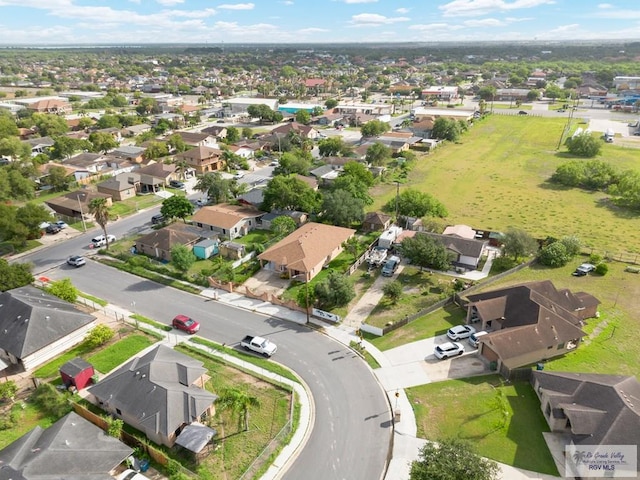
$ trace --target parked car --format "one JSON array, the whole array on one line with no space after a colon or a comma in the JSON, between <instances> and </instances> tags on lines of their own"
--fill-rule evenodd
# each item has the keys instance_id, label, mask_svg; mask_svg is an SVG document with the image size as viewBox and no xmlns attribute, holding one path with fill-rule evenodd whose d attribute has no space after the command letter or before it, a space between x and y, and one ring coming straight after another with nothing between
<instances>
[{"instance_id":1,"label":"parked car","mask_svg":"<svg viewBox=\"0 0 640 480\"><path fill-rule=\"evenodd\" d=\"M185 184L182 182L175 180L171 180L169 183L170 187L178 189L185 189Z\"/></svg>"},{"instance_id":2,"label":"parked car","mask_svg":"<svg viewBox=\"0 0 640 480\"><path fill-rule=\"evenodd\" d=\"M84 257L76 255L72 256L67 259L67 264L71 266L73 266L77 268L82 266L86 264L86 261Z\"/></svg>"},{"instance_id":3,"label":"parked car","mask_svg":"<svg viewBox=\"0 0 640 480\"><path fill-rule=\"evenodd\" d=\"M200 324L196 321L187 316L183 315L177 315L172 322L172 327L186 332L190 334L195 334L200 328Z\"/></svg>"},{"instance_id":4,"label":"parked car","mask_svg":"<svg viewBox=\"0 0 640 480\"><path fill-rule=\"evenodd\" d=\"M596 267L592 264L588 263L583 263L571 274L574 276L584 276L591 272L595 270Z\"/></svg>"},{"instance_id":5,"label":"parked car","mask_svg":"<svg viewBox=\"0 0 640 480\"><path fill-rule=\"evenodd\" d=\"M56 234L60 232L61 230L62 229L55 224L50 224L50 225L46 227L45 231L49 234Z\"/></svg>"},{"instance_id":6,"label":"parked car","mask_svg":"<svg viewBox=\"0 0 640 480\"><path fill-rule=\"evenodd\" d=\"M277 167L279 166L279 162L276 160L272 161L269 164L270 167Z\"/></svg>"},{"instance_id":7,"label":"parked car","mask_svg":"<svg viewBox=\"0 0 640 480\"><path fill-rule=\"evenodd\" d=\"M127 469L121 473L117 478L116 480L148 480L148 477L147 477L140 473L134 470L130 469Z\"/></svg>"},{"instance_id":8,"label":"parked car","mask_svg":"<svg viewBox=\"0 0 640 480\"><path fill-rule=\"evenodd\" d=\"M39 226L40 229L45 230L48 226L49 228L50 223L48 222L42 222Z\"/></svg>"},{"instance_id":9,"label":"parked car","mask_svg":"<svg viewBox=\"0 0 640 480\"><path fill-rule=\"evenodd\" d=\"M475 328L469 325L459 325L451 328L447 331L447 337L454 341L464 339L469 337L476 332Z\"/></svg>"},{"instance_id":10,"label":"parked car","mask_svg":"<svg viewBox=\"0 0 640 480\"><path fill-rule=\"evenodd\" d=\"M66 222L59 220L61 221L57 221L53 224L55 225L61 229L64 229L68 227L68 225Z\"/></svg>"},{"instance_id":11,"label":"parked car","mask_svg":"<svg viewBox=\"0 0 640 480\"><path fill-rule=\"evenodd\" d=\"M434 350L434 355L439 359L443 359L462 355L464 352L464 347L460 343L454 342L448 342L436 346Z\"/></svg>"},{"instance_id":12,"label":"parked car","mask_svg":"<svg viewBox=\"0 0 640 480\"><path fill-rule=\"evenodd\" d=\"M396 256L392 256L386 260L381 271L382 276L386 276L391 277L396 271L400 263L400 258Z\"/></svg>"},{"instance_id":13,"label":"parked car","mask_svg":"<svg viewBox=\"0 0 640 480\"><path fill-rule=\"evenodd\" d=\"M91 239L91 242L89 246L91 248L99 248L105 246L106 246L108 237L108 241L110 244L116 241L116 237L110 234L109 233L106 239L104 235L100 235Z\"/></svg>"},{"instance_id":14,"label":"parked car","mask_svg":"<svg viewBox=\"0 0 640 480\"><path fill-rule=\"evenodd\" d=\"M221 123L225 123L225 120L219 119L221 120L217 120L216 123L223 124Z\"/></svg>"},{"instance_id":15,"label":"parked car","mask_svg":"<svg viewBox=\"0 0 640 480\"><path fill-rule=\"evenodd\" d=\"M528 112L523 110L520 110L518 113L518 115L528 115Z\"/></svg>"},{"instance_id":16,"label":"parked car","mask_svg":"<svg viewBox=\"0 0 640 480\"><path fill-rule=\"evenodd\" d=\"M201 207L205 205L206 205L206 201L202 199L197 199L195 203L196 203L196 206Z\"/></svg>"},{"instance_id":17,"label":"parked car","mask_svg":"<svg viewBox=\"0 0 640 480\"><path fill-rule=\"evenodd\" d=\"M161 214L157 214L152 216L151 221L154 225L163 223L165 220L164 216Z\"/></svg>"},{"instance_id":18,"label":"parked car","mask_svg":"<svg viewBox=\"0 0 640 480\"><path fill-rule=\"evenodd\" d=\"M477 348L480 342L480 338L488 334L488 332L483 330L483 331L476 332L470 335L468 339L469 344L473 347Z\"/></svg>"},{"instance_id":19,"label":"parked car","mask_svg":"<svg viewBox=\"0 0 640 480\"><path fill-rule=\"evenodd\" d=\"M238 180L244 177L245 175L245 173L243 172L238 172L232 177L237 180Z\"/></svg>"}]
</instances>

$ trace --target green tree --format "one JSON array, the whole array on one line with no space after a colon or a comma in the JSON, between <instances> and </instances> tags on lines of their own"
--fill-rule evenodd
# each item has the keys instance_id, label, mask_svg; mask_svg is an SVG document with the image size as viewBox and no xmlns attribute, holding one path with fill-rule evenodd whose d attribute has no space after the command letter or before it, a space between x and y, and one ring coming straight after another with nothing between
<instances>
[{"instance_id":1,"label":"green tree","mask_svg":"<svg viewBox=\"0 0 640 480\"><path fill-rule=\"evenodd\" d=\"M341 136L335 136L320 140L318 143L319 153L322 157L333 156L347 156L351 153L351 148L346 144Z\"/></svg>"},{"instance_id":2,"label":"green tree","mask_svg":"<svg viewBox=\"0 0 640 480\"><path fill-rule=\"evenodd\" d=\"M614 196L616 205L624 206L636 210L640 209L640 172L630 170L622 173L619 182L608 190Z\"/></svg>"},{"instance_id":3,"label":"green tree","mask_svg":"<svg viewBox=\"0 0 640 480\"><path fill-rule=\"evenodd\" d=\"M343 170L339 176L349 176L364 184L367 187L371 187L375 184L375 179L373 175L369 169L363 164L359 162L355 161L349 161L343 165Z\"/></svg>"},{"instance_id":4,"label":"green tree","mask_svg":"<svg viewBox=\"0 0 640 480\"><path fill-rule=\"evenodd\" d=\"M167 219L180 218L186 223L186 217L192 215L194 212L194 206L185 196L179 195L174 195L163 200L160 213Z\"/></svg>"},{"instance_id":5,"label":"green tree","mask_svg":"<svg viewBox=\"0 0 640 480\"><path fill-rule=\"evenodd\" d=\"M0 384L0 400L13 400L15 396L18 391L18 387L15 381L11 380L6 380Z\"/></svg>"},{"instance_id":6,"label":"green tree","mask_svg":"<svg viewBox=\"0 0 640 480\"><path fill-rule=\"evenodd\" d=\"M283 175L279 175L271 179L264 190L262 209L269 212L273 209L291 210L307 212L317 212L319 205L319 196L306 182L292 175L287 176Z\"/></svg>"},{"instance_id":7,"label":"green tree","mask_svg":"<svg viewBox=\"0 0 640 480\"><path fill-rule=\"evenodd\" d=\"M308 175L311 168L313 159L311 153L299 149L295 149L284 153L280 158L278 166L274 171L274 175L287 175L296 173L304 176Z\"/></svg>"},{"instance_id":8,"label":"green tree","mask_svg":"<svg viewBox=\"0 0 640 480\"><path fill-rule=\"evenodd\" d=\"M505 255L511 257L516 261L530 256L536 253L538 249L538 243L533 237L523 230L515 228L509 228L503 238L503 250Z\"/></svg>"},{"instance_id":9,"label":"green tree","mask_svg":"<svg viewBox=\"0 0 640 480\"><path fill-rule=\"evenodd\" d=\"M538 254L538 259L541 264L554 268L562 267L568 263L571 257L567 252L565 245L559 241L555 241L541 248Z\"/></svg>"},{"instance_id":10,"label":"green tree","mask_svg":"<svg viewBox=\"0 0 640 480\"><path fill-rule=\"evenodd\" d=\"M575 236L566 236L561 238L560 242L565 246L567 254L571 258L572 258L580 254L582 245L580 239Z\"/></svg>"},{"instance_id":11,"label":"green tree","mask_svg":"<svg viewBox=\"0 0 640 480\"><path fill-rule=\"evenodd\" d=\"M324 104L327 109L330 110L334 108L338 105L338 101L336 99L330 98L325 101L325 104Z\"/></svg>"},{"instance_id":12,"label":"green tree","mask_svg":"<svg viewBox=\"0 0 640 480\"><path fill-rule=\"evenodd\" d=\"M110 133L100 132L92 132L89 137L89 141L93 146L93 151L106 153L110 150L115 149L119 145L115 138Z\"/></svg>"},{"instance_id":13,"label":"green tree","mask_svg":"<svg viewBox=\"0 0 640 480\"><path fill-rule=\"evenodd\" d=\"M375 143L368 147L366 153L365 160L372 165L377 166L384 166L391 157L392 153L390 148L379 142L375 142Z\"/></svg>"},{"instance_id":14,"label":"green tree","mask_svg":"<svg viewBox=\"0 0 640 480\"><path fill-rule=\"evenodd\" d=\"M296 230L297 227L294 219L286 215L282 215L277 217L271 222L270 231L277 239L283 238L291 233Z\"/></svg>"},{"instance_id":15,"label":"green tree","mask_svg":"<svg viewBox=\"0 0 640 480\"><path fill-rule=\"evenodd\" d=\"M40 226L44 221L48 221L52 218L49 213L42 204L38 204L29 202L16 210L16 221L27 229L30 238L38 238L40 231Z\"/></svg>"},{"instance_id":16,"label":"green tree","mask_svg":"<svg viewBox=\"0 0 640 480\"><path fill-rule=\"evenodd\" d=\"M51 155L53 158L64 159L71 157L75 152L92 149L93 145L90 142L65 136L59 136L55 138L55 142L52 148Z\"/></svg>"},{"instance_id":17,"label":"green tree","mask_svg":"<svg viewBox=\"0 0 640 480\"><path fill-rule=\"evenodd\" d=\"M179 153L183 152L187 150L191 147L185 143L182 137L178 134L172 134L167 140L166 144L170 148L172 152Z\"/></svg>"},{"instance_id":18,"label":"green tree","mask_svg":"<svg viewBox=\"0 0 640 480\"><path fill-rule=\"evenodd\" d=\"M587 158L591 158L601 154L601 149L603 144L602 140L593 136L588 132L583 132L568 138L565 143L569 152L573 155Z\"/></svg>"},{"instance_id":19,"label":"green tree","mask_svg":"<svg viewBox=\"0 0 640 480\"><path fill-rule=\"evenodd\" d=\"M484 458L477 455L470 444L459 439L454 438L441 440L437 444L433 442L427 442L420 450L418 460L412 462L410 472L410 480L498 480L499 468L495 462Z\"/></svg>"},{"instance_id":20,"label":"green tree","mask_svg":"<svg viewBox=\"0 0 640 480\"><path fill-rule=\"evenodd\" d=\"M427 268L442 271L448 270L450 265L450 260L448 252L442 243L425 234L418 234L413 237L405 238L402 242L401 246L403 255L410 260L412 264L420 266L421 268Z\"/></svg>"},{"instance_id":21,"label":"green tree","mask_svg":"<svg viewBox=\"0 0 640 480\"><path fill-rule=\"evenodd\" d=\"M29 145L20 141L18 137L11 137L7 138L0 139L0 156L5 156L9 157L13 160L21 159L24 160L29 158L31 154L31 149Z\"/></svg>"},{"instance_id":22,"label":"green tree","mask_svg":"<svg viewBox=\"0 0 640 480\"><path fill-rule=\"evenodd\" d=\"M185 245L178 244L171 247L171 253L172 263L179 271L183 272L187 272L196 261L197 260L195 255L190 248Z\"/></svg>"},{"instance_id":23,"label":"green tree","mask_svg":"<svg viewBox=\"0 0 640 480\"><path fill-rule=\"evenodd\" d=\"M14 137L18 135L19 131L17 126L13 118L8 113L0 112L0 139Z\"/></svg>"},{"instance_id":24,"label":"green tree","mask_svg":"<svg viewBox=\"0 0 640 480\"><path fill-rule=\"evenodd\" d=\"M90 201L89 206L89 212L94 218L96 222L102 229L105 238L106 243L105 247L107 251L109 248L109 239L106 227L108 222L110 218L110 213L108 204L106 198L95 198Z\"/></svg>"},{"instance_id":25,"label":"green tree","mask_svg":"<svg viewBox=\"0 0 640 480\"><path fill-rule=\"evenodd\" d=\"M302 124L307 125L311 122L311 116L310 112L304 109L302 109L295 113L295 121Z\"/></svg>"},{"instance_id":26,"label":"green tree","mask_svg":"<svg viewBox=\"0 0 640 480\"><path fill-rule=\"evenodd\" d=\"M493 101L497 93L497 90L495 86L485 86L480 88L477 93L478 97L486 102L491 101Z\"/></svg>"},{"instance_id":27,"label":"green tree","mask_svg":"<svg viewBox=\"0 0 640 480\"><path fill-rule=\"evenodd\" d=\"M77 300L79 293L78 289L74 286L69 278L65 278L60 280L54 281L49 284L47 288L47 292L70 303L74 303Z\"/></svg>"},{"instance_id":28,"label":"green tree","mask_svg":"<svg viewBox=\"0 0 640 480\"><path fill-rule=\"evenodd\" d=\"M370 205L373 203L373 199L369 193L367 184L366 184L358 178L342 172L331 184L331 190L335 192L340 191L345 191L355 198L361 200L364 205Z\"/></svg>"},{"instance_id":29,"label":"green tree","mask_svg":"<svg viewBox=\"0 0 640 480\"><path fill-rule=\"evenodd\" d=\"M227 133L225 139L226 143L234 143L240 140L240 132L237 127L232 126L228 126L230 127L227 127Z\"/></svg>"},{"instance_id":30,"label":"green tree","mask_svg":"<svg viewBox=\"0 0 640 480\"><path fill-rule=\"evenodd\" d=\"M554 100L558 98L562 98L564 97L564 93L562 89L558 86L554 84L548 84L545 89L545 96Z\"/></svg>"},{"instance_id":31,"label":"green tree","mask_svg":"<svg viewBox=\"0 0 640 480\"><path fill-rule=\"evenodd\" d=\"M363 137L373 137L378 136L386 132L391 129L389 123L378 120L371 120L362 125L360 130Z\"/></svg>"},{"instance_id":32,"label":"green tree","mask_svg":"<svg viewBox=\"0 0 640 480\"><path fill-rule=\"evenodd\" d=\"M250 394L246 391L238 388L226 388L220 392L219 396L216 400L216 404L219 411L229 410L238 416L238 428L239 430L243 424L244 426L244 431L248 431L249 427L249 417L251 408L260 408L260 402L258 398Z\"/></svg>"},{"instance_id":33,"label":"green tree","mask_svg":"<svg viewBox=\"0 0 640 480\"><path fill-rule=\"evenodd\" d=\"M319 283L316 283L314 289L315 297L321 308L329 309L346 305L355 297L355 291L353 286L347 277L335 271L330 271L325 280Z\"/></svg>"},{"instance_id":34,"label":"green tree","mask_svg":"<svg viewBox=\"0 0 640 480\"><path fill-rule=\"evenodd\" d=\"M7 260L0 258L0 291L4 292L12 289L22 287L30 284L35 280L31 272L32 268L32 265L28 263L19 263L9 264Z\"/></svg>"},{"instance_id":35,"label":"green tree","mask_svg":"<svg viewBox=\"0 0 640 480\"><path fill-rule=\"evenodd\" d=\"M148 145L145 151L145 157L149 159L156 159L166 157L169 155L169 149L167 143L160 141L151 141Z\"/></svg>"},{"instance_id":36,"label":"green tree","mask_svg":"<svg viewBox=\"0 0 640 480\"><path fill-rule=\"evenodd\" d=\"M343 190L334 190L324 195L322 205L322 216L323 220L333 225L339 226L348 227L355 223L362 223L364 216L364 202L360 199L355 197L347 191Z\"/></svg>"},{"instance_id":37,"label":"green tree","mask_svg":"<svg viewBox=\"0 0 640 480\"><path fill-rule=\"evenodd\" d=\"M396 199L397 201L397 210L399 216L421 218L425 216L439 217L442 218L446 217L448 213L444 205L428 193L421 192L415 189L410 188L401 192L398 197L391 200L383 207L384 211L391 212L396 212Z\"/></svg>"},{"instance_id":38,"label":"green tree","mask_svg":"<svg viewBox=\"0 0 640 480\"><path fill-rule=\"evenodd\" d=\"M88 349L94 349L102 346L108 343L114 336L114 332L112 328L105 324L98 324L91 330L85 339L83 343Z\"/></svg>"},{"instance_id":39,"label":"green tree","mask_svg":"<svg viewBox=\"0 0 640 480\"><path fill-rule=\"evenodd\" d=\"M433 138L455 142L459 140L461 133L460 123L455 120L442 117L440 117L435 120L431 134Z\"/></svg>"},{"instance_id":40,"label":"green tree","mask_svg":"<svg viewBox=\"0 0 640 480\"><path fill-rule=\"evenodd\" d=\"M96 123L96 126L101 129L116 128L122 128L122 123L117 115L111 115L107 114L101 116ZM104 131L99 133L105 133Z\"/></svg>"},{"instance_id":41,"label":"green tree","mask_svg":"<svg viewBox=\"0 0 640 480\"><path fill-rule=\"evenodd\" d=\"M49 169L49 174L46 179L46 183L51 186L52 186L55 191L63 191L68 189L70 182L70 178L65 168L60 166L54 166Z\"/></svg>"},{"instance_id":42,"label":"green tree","mask_svg":"<svg viewBox=\"0 0 640 480\"><path fill-rule=\"evenodd\" d=\"M207 194L210 202L215 204L225 202L232 198L230 187L230 181L223 178L219 172L209 172L199 178L194 188L196 190Z\"/></svg>"},{"instance_id":43,"label":"green tree","mask_svg":"<svg viewBox=\"0 0 640 480\"><path fill-rule=\"evenodd\" d=\"M383 287L383 294L390 298L391 302L395 305L401 297L403 292L403 288L402 283L395 279L394 281L386 283Z\"/></svg>"},{"instance_id":44,"label":"green tree","mask_svg":"<svg viewBox=\"0 0 640 480\"><path fill-rule=\"evenodd\" d=\"M51 114L33 113L32 118L35 125L38 129L38 133L43 136L50 136L52 137L62 135L68 131L68 125L64 117Z\"/></svg>"},{"instance_id":45,"label":"green tree","mask_svg":"<svg viewBox=\"0 0 640 480\"><path fill-rule=\"evenodd\" d=\"M248 139L252 138L253 134L253 132L251 128L249 127L243 127L241 133L242 138L247 139Z\"/></svg>"}]
</instances>

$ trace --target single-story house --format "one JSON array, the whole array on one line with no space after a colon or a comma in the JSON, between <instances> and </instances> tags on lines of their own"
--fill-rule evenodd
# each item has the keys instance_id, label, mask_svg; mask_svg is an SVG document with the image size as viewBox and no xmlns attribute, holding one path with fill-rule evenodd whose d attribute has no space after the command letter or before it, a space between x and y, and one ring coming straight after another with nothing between
<instances>
[{"instance_id":1,"label":"single-story house","mask_svg":"<svg viewBox=\"0 0 640 480\"><path fill-rule=\"evenodd\" d=\"M140 176L140 190L142 193L151 192L155 192L168 185L171 180L178 180L177 166L174 164L167 164L159 162L157 163L152 163L135 171Z\"/></svg>"},{"instance_id":2,"label":"single-story house","mask_svg":"<svg viewBox=\"0 0 640 480\"><path fill-rule=\"evenodd\" d=\"M226 138L227 134L227 128L224 126L210 126L201 130L201 132L209 135L214 137L216 139L222 139Z\"/></svg>"},{"instance_id":3,"label":"single-story house","mask_svg":"<svg viewBox=\"0 0 640 480\"><path fill-rule=\"evenodd\" d=\"M46 429L37 426L8 445L0 451L0 463L2 467L2 478L18 480L62 478L80 480L112 479L117 467L133 453L133 449L74 412L70 412Z\"/></svg>"},{"instance_id":4,"label":"single-story house","mask_svg":"<svg viewBox=\"0 0 640 480\"><path fill-rule=\"evenodd\" d=\"M225 163L222 157L222 150L206 146L198 146L174 156L176 161L183 161L189 166L195 169L197 174L203 174L209 172L221 170L224 168Z\"/></svg>"},{"instance_id":5,"label":"single-story house","mask_svg":"<svg viewBox=\"0 0 640 480\"><path fill-rule=\"evenodd\" d=\"M599 300L589 294L583 292L573 293L567 289L557 290L550 280L522 284L482 293L468 295L466 323L476 325L476 329L491 332L481 338L478 351L480 356L490 362L496 362L497 369L507 376L512 369L528 365L565 354L577 348L585 333L581 330L585 319L596 316Z\"/></svg>"},{"instance_id":6,"label":"single-story house","mask_svg":"<svg viewBox=\"0 0 640 480\"><path fill-rule=\"evenodd\" d=\"M470 270L476 269L479 264L488 241L484 240L469 239L460 237L456 235L450 235L438 234L430 232L419 232L418 235L426 235L442 244L448 252L452 253L454 258L451 264L455 267Z\"/></svg>"},{"instance_id":7,"label":"single-story house","mask_svg":"<svg viewBox=\"0 0 640 480\"><path fill-rule=\"evenodd\" d=\"M139 164L143 162L144 158L144 153L146 152L146 148L129 145L125 146L121 146L114 150L109 153L112 155L121 158L126 159L132 162Z\"/></svg>"},{"instance_id":8,"label":"single-story house","mask_svg":"<svg viewBox=\"0 0 640 480\"><path fill-rule=\"evenodd\" d=\"M81 217L90 218L89 210L89 206L92 200L96 198L105 198L109 208L112 204L112 196L107 194L83 189L77 191L68 193L64 195L50 199L45 202L48 206L58 214L68 217L81 219Z\"/></svg>"},{"instance_id":9,"label":"single-story house","mask_svg":"<svg viewBox=\"0 0 640 480\"><path fill-rule=\"evenodd\" d=\"M144 123L142 124L132 125L128 127L124 127L122 131L124 135L129 137L143 134L151 130L151 125Z\"/></svg>"},{"instance_id":10,"label":"single-story house","mask_svg":"<svg viewBox=\"0 0 640 480\"><path fill-rule=\"evenodd\" d=\"M365 216L362 227L363 231L384 231L391 225L392 217L388 215L378 212L368 212Z\"/></svg>"},{"instance_id":11,"label":"single-story house","mask_svg":"<svg viewBox=\"0 0 640 480\"><path fill-rule=\"evenodd\" d=\"M135 197L140 187L140 175L137 173L131 172L133 173L124 173L120 174L100 183L96 187L98 192L110 195L113 200L120 201Z\"/></svg>"},{"instance_id":12,"label":"single-story house","mask_svg":"<svg viewBox=\"0 0 640 480\"><path fill-rule=\"evenodd\" d=\"M243 244L227 240L219 244L219 252L222 257L236 260L241 258L245 256L246 252L246 246Z\"/></svg>"},{"instance_id":13,"label":"single-story house","mask_svg":"<svg viewBox=\"0 0 640 480\"><path fill-rule=\"evenodd\" d=\"M302 275L307 282L313 278L322 270L323 266L327 264L341 253L343 249L342 245L345 241L354 236L356 230L311 222L310 221L262 253L258 257L263 268L277 272L286 273L291 277Z\"/></svg>"},{"instance_id":14,"label":"single-story house","mask_svg":"<svg viewBox=\"0 0 640 480\"><path fill-rule=\"evenodd\" d=\"M204 146L217 147L217 140L215 136L205 132L201 133L193 132L178 131L173 133L181 137L185 144L193 146Z\"/></svg>"},{"instance_id":15,"label":"single-story house","mask_svg":"<svg viewBox=\"0 0 640 480\"><path fill-rule=\"evenodd\" d=\"M135 244L136 253L143 254L162 260L171 261L171 249L177 245L184 245L191 249L196 244L201 237L197 234L190 231L189 225L182 223L173 223L143 236L138 239Z\"/></svg>"},{"instance_id":16,"label":"single-story house","mask_svg":"<svg viewBox=\"0 0 640 480\"><path fill-rule=\"evenodd\" d=\"M194 422L201 422L215 414L214 403L217 396L206 390L207 372L202 362L174 350L166 345L160 344L140 356L132 359L88 389L95 402L109 414L123 421L146 435L148 439L158 444L172 447L180 433L187 426Z\"/></svg>"},{"instance_id":17,"label":"single-story house","mask_svg":"<svg viewBox=\"0 0 640 480\"><path fill-rule=\"evenodd\" d=\"M251 206L245 205L217 204L219 205L207 206L203 207L194 214L191 222L201 228L206 229L219 234L220 236L230 240L243 236L257 227L259 220L265 213Z\"/></svg>"},{"instance_id":18,"label":"single-story house","mask_svg":"<svg viewBox=\"0 0 640 480\"><path fill-rule=\"evenodd\" d=\"M9 365L15 366L17 370L29 371L50 360L83 341L86 335L96 324L96 317L80 311L72 304L29 285L0 293L0 330L3 334L0 338L0 360L6 364L2 369Z\"/></svg>"},{"instance_id":19,"label":"single-story house","mask_svg":"<svg viewBox=\"0 0 640 480\"><path fill-rule=\"evenodd\" d=\"M299 135L302 139L309 139L313 140L319 138L319 132L314 128L310 126L298 123L299 122L293 122L284 124L272 130L270 134L276 135L280 135L281 137L288 136L292 132Z\"/></svg>"},{"instance_id":20,"label":"single-story house","mask_svg":"<svg viewBox=\"0 0 640 480\"><path fill-rule=\"evenodd\" d=\"M476 239L476 231L469 226L460 224L461 225L451 225L446 227L443 232L443 235L454 235L466 239Z\"/></svg>"},{"instance_id":21,"label":"single-story house","mask_svg":"<svg viewBox=\"0 0 640 480\"><path fill-rule=\"evenodd\" d=\"M581 446L597 446L626 445L636 450L635 455L638 459L638 445L640 445L640 410L637 402L640 397L640 383L632 376L540 371L532 371L531 383L540 401L540 406L551 432L544 434L547 441L554 440L553 444L572 445L579 450ZM620 471L615 472L622 478L637 478L640 473L640 469L637 463L622 476ZM565 472L565 478L574 477L573 472ZM580 478L587 480L597 477L587 477L583 474ZM573 460L571 456L566 460Z\"/></svg>"},{"instance_id":22,"label":"single-story house","mask_svg":"<svg viewBox=\"0 0 640 480\"><path fill-rule=\"evenodd\" d=\"M303 224L308 220L308 214L299 211L283 210L277 210L277 209L264 215L261 219L262 229L268 230L271 229L271 223L277 218L282 216L286 216L294 220L298 227Z\"/></svg>"},{"instance_id":23,"label":"single-story house","mask_svg":"<svg viewBox=\"0 0 640 480\"><path fill-rule=\"evenodd\" d=\"M264 188L256 187L241 195L237 197L238 202L242 204L249 205L259 208L262 204L264 200Z\"/></svg>"},{"instance_id":24,"label":"single-story house","mask_svg":"<svg viewBox=\"0 0 640 480\"><path fill-rule=\"evenodd\" d=\"M56 142L50 137L46 136L44 137L32 138L28 139L23 142L29 145L31 149L31 156L36 156L41 153L47 153L50 149Z\"/></svg>"}]
</instances>

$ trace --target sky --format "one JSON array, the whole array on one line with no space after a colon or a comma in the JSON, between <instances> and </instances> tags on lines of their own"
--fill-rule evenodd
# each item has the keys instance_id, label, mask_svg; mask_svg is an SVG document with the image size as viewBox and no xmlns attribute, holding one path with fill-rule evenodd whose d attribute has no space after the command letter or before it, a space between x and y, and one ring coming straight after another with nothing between
<instances>
[{"instance_id":1,"label":"sky","mask_svg":"<svg viewBox=\"0 0 640 480\"><path fill-rule=\"evenodd\" d=\"M0 44L18 45L29 44L90 44L111 45L153 43L205 43L214 45L228 43L310 43L389 42L433 42L595 40L640 39L640 0L621 0L610 3L591 0L258 0L244 3L229 3L207 0L0 0Z\"/></svg>"}]
</instances>

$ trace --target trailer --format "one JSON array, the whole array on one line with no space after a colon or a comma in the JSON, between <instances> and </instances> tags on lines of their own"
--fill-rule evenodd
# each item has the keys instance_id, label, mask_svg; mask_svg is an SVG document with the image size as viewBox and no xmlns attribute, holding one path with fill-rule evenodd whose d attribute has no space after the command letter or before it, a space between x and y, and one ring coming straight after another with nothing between
<instances>
[{"instance_id":1,"label":"trailer","mask_svg":"<svg viewBox=\"0 0 640 480\"><path fill-rule=\"evenodd\" d=\"M368 252L366 259L371 269L372 268L376 268L383 264L387 256L388 250L385 248L378 246L376 246Z\"/></svg>"}]
</instances>

